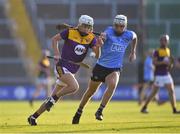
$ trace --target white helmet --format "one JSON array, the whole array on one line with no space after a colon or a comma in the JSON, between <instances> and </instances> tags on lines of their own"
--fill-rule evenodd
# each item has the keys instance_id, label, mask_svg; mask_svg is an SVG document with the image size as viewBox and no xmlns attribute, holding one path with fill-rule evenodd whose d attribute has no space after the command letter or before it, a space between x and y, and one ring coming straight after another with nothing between
<instances>
[{"instance_id":1,"label":"white helmet","mask_svg":"<svg viewBox=\"0 0 180 134\"><path fill-rule=\"evenodd\" d=\"M44 49L43 51L42 49L42 54L45 56L49 56L50 55L50 51L46 49Z\"/></svg>"},{"instance_id":2,"label":"white helmet","mask_svg":"<svg viewBox=\"0 0 180 134\"><path fill-rule=\"evenodd\" d=\"M79 22L80 26L82 24L84 24L92 26L94 25L94 21L93 18L87 15L81 15L81 17L79 18Z\"/></svg>"},{"instance_id":3,"label":"white helmet","mask_svg":"<svg viewBox=\"0 0 180 134\"><path fill-rule=\"evenodd\" d=\"M162 35L161 35L160 39L161 41L164 37L167 41L168 44L170 42L170 38L169 35L165 34L164 34Z\"/></svg>"},{"instance_id":4,"label":"white helmet","mask_svg":"<svg viewBox=\"0 0 180 134\"><path fill-rule=\"evenodd\" d=\"M169 38L170 40L169 36L170 35L165 34L161 35L160 39L161 38L167 38L165 39L169 41Z\"/></svg>"},{"instance_id":5,"label":"white helmet","mask_svg":"<svg viewBox=\"0 0 180 134\"><path fill-rule=\"evenodd\" d=\"M114 19L113 24L119 24L127 26L127 17L124 15L116 15L116 17Z\"/></svg>"}]
</instances>

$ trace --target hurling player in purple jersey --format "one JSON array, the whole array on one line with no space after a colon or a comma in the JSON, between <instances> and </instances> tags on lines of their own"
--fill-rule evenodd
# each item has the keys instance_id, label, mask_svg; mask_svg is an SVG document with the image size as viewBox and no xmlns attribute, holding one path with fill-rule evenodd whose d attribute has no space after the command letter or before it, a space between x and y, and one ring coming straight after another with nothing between
<instances>
[{"instance_id":1,"label":"hurling player in purple jersey","mask_svg":"<svg viewBox=\"0 0 180 134\"><path fill-rule=\"evenodd\" d=\"M176 100L174 88L174 83L170 73L170 69L169 69L171 65L170 56L171 56L170 51L169 47L168 49L169 40L169 36L165 34L166 35L162 35L160 39L160 48L159 48L154 52L153 61L153 62L155 66L155 79L153 85L152 91L150 95L145 102L141 110L142 113L148 113L147 107L150 102L154 97L158 91L160 87L165 87L168 91L171 105L172 109L172 112L175 114L180 114L180 111L177 111L176 106Z\"/></svg>"},{"instance_id":2,"label":"hurling player in purple jersey","mask_svg":"<svg viewBox=\"0 0 180 134\"><path fill-rule=\"evenodd\" d=\"M91 48L94 52L96 54L96 58L98 58L100 53L99 48L98 46L100 45L99 42L103 42L100 37L96 39L94 34L92 32L94 23L93 18L87 15L82 15L79 19L79 23L77 27L78 28L70 28L65 30L59 34L56 34L52 39L52 46L54 51L55 59L57 59L62 58L60 59L62 60L55 60L56 66L54 71L57 78L56 85L54 90L51 96L46 99L46 100L37 111L33 114L29 116L28 121L30 125L37 125L36 119L45 111L50 111L50 109L55 103L60 98L65 95L71 94L78 90L79 89L79 85L74 75L79 69L80 66L67 61L78 62L82 62L84 58L85 58L89 48ZM60 56L59 48L58 47L58 43L62 38L64 41L64 43L61 54L61 57ZM97 47L97 43L99 44Z\"/></svg>"}]
</instances>

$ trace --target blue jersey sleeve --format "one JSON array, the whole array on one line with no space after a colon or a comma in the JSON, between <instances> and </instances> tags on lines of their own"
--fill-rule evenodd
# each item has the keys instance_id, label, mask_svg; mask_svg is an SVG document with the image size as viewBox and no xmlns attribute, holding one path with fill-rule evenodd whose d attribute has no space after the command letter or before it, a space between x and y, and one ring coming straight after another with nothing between
<instances>
[{"instance_id":1,"label":"blue jersey sleeve","mask_svg":"<svg viewBox=\"0 0 180 134\"><path fill-rule=\"evenodd\" d=\"M135 40L133 39L137 38L136 33L132 31L128 30L126 30L125 33L124 38L125 36L125 41L126 39L129 43L127 44L131 44L132 40Z\"/></svg>"},{"instance_id":2,"label":"blue jersey sleeve","mask_svg":"<svg viewBox=\"0 0 180 134\"><path fill-rule=\"evenodd\" d=\"M145 65L146 67L151 69L152 67L152 62L151 58L146 58L145 63Z\"/></svg>"},{"instance_id":3,"label":"blue jersey sleeve","mask_svg":"<svg viewBox=\"0 0 180 134\"><path fill-rule=\"evenodd\" d=\"M134 31L130 31L131 35L131 40L135 40L133 39L137 38L137 36L135 32Z\"/></svg>"},{"instance_id":4,"label":"blue jersey sleeve","mask_svg":"<svg viewBox=\"0 0 180 134\"><path fill-rule=\"evenodd\" d=\"M113 28L111 27L107 27L104 32L105 34L105 39L107 40L109 37L111 32L110 31L112 30L109 30Z\"/></svg>"}]
</instances>

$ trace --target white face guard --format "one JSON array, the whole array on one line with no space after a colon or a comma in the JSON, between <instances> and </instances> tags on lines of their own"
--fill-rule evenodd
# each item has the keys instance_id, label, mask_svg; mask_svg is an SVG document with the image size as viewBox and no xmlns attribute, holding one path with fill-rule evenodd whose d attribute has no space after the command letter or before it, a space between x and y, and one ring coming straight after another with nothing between
<instances>
[{"instance_id":1,"label":"white face guard","mask_svg":"<svg viewBox=\"0 0 180 134\"><path fill-rule=\"evenodd\" d=\"M125 25L123 26L127 27L127 17L124 15L117 15L114 19L113 23L114 25L116 24Z\"/></svg>"},{"instance_id":2,"label":"white face guard","mask_svg":"<svg viewBox=\"0 0 180 134\"><path fill-rule=\"evenodd\" d=\"M84 24L89 25L93 27L94 23L94 22L93 18L87 15L81 15L81 17L79 19L79 25Z\"/></svg>"}]
</instances>

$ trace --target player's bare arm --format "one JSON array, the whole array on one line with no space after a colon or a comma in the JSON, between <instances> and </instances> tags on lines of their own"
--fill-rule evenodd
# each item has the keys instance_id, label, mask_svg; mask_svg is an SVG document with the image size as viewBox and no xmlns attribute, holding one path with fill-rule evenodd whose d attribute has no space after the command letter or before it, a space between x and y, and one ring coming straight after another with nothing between
<instances>
[{"instance_id":1,"label":"player's bare arm","mask_svg":"<svg viewBox=\"0 0 180 134\"><path fill-rule=\"evenodd\" d=\"M56 35L52 37L52 47L54 52L54 56L58 59L59 59L60 54L58 46L58 42L62 39L60 35L61 34L56 34Z\"/></svg>"},{"instance_id":2,"label":"player's bare arm","mask_svg":"<svg viewBox=\"0 0 180 134\"><path fill-rule=\"evenodd\" d=\"M98 59L100 57L101 53L101 48L104 43L103 39L100 35L97 39L96 45L92 47L92 49L95 54L95 58Z\"/></svg>"},{"instance_id":3,"label":"player's bare arm","mask_svg":"<svg viewBox=\"0 0 180 134\"><path fill-rule=\"evenodd\" d=\"M92 48L92 49L95 54L95 58L98 59L100 56L101 55L101 51L100 47L96 46L95 46L93 47Z\"/></svg>"},{"instance_id":4,"label":"player's bare arm","mask_svg":"<svg viewBox=\"0 0 180 134\"><path fill-rule=\"evenodd\" d=\"M153 59L153 64L156 65L168 65L171 64L167 61L162 60L164 61L158 61L158 59L159 58L155 57Z\"/></svg>"},{"instance_id":5,"label":"player's bare arm","mask_svg":"<svg viewBox=\"0 0 180 134\"><path fill-rule=\"evenodd\" d=\"M135 60L136 58L136 53L137 41L137 37L133 39L132 42L131 51L129 57L129 61L131 62Z\"/></svg>"}]
</instances>

